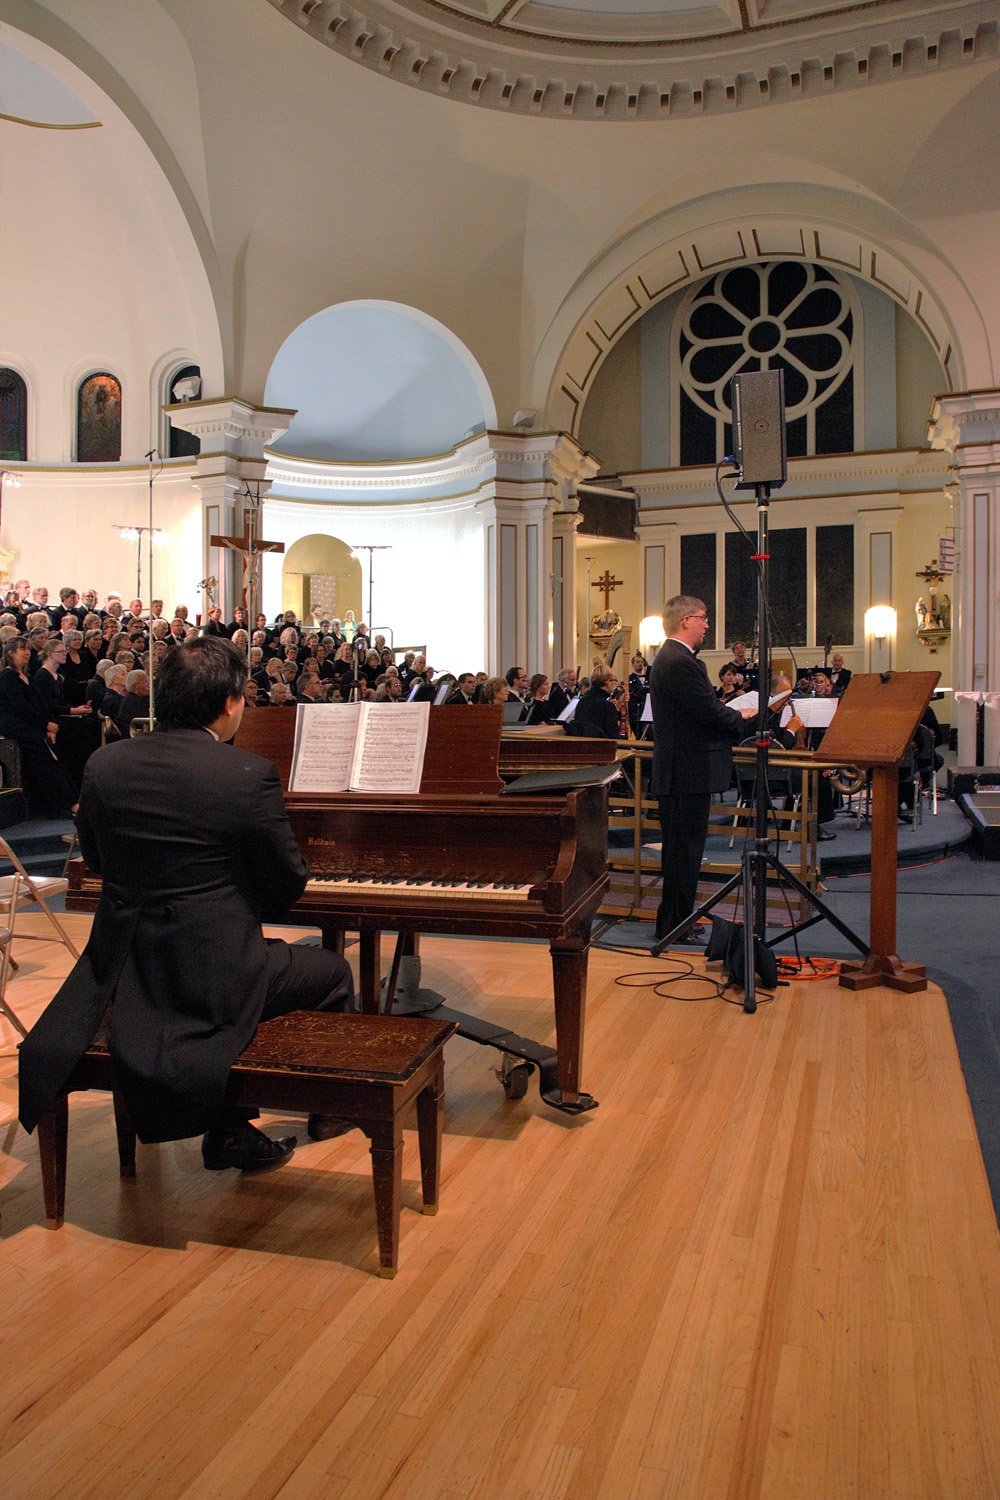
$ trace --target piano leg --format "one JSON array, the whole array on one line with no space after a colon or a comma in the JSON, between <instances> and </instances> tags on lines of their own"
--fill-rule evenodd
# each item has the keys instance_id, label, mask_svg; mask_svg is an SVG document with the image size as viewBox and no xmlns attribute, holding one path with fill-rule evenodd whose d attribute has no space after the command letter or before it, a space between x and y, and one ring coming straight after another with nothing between
<instances>
[{"instance_id":1,"label":"piano leg","mask_svg":"<svg viewBox=\"0 0 1000 1500\"><path fill-rule=\"evenodd\" d=\"M343 928L328 927L325 923L321 926L322 944L324 949L334 952L343 957L345 953L345 932Z\"/></svg>"},{"instance_id":2,"label":"piano leg","mask_svg":"<svg viewBox=\"0 0 1000 1500\"><path fill-rule=\"evenodd\" d=\"M362 1014L377 1016L380 1012L381 969L380 958L380 932L363 930L360 933L360 959L359 968L361 1003Z\"/></svg>"},{"instance_id":3,"label":"piano leg","mask_svg":"<svg viewBox=\"0 0 1000 1500\"><path fill-rule=\"evenodd\" d=\"M545 1079L541 1081L542 1097L547 1102L570 1113L577 1113L595 1107L596 1103L590 1095L581 1092L579 1087L583 1050L589 944L589 923L588 932L550 943L553 974L558 1065L558 1089L548 1090Z\"/></svg>"}]
</instances>

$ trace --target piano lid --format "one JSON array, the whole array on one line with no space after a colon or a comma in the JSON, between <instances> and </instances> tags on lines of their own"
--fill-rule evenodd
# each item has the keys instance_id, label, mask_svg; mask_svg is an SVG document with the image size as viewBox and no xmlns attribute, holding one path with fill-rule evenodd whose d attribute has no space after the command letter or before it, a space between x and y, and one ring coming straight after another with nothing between
<instances>
[{"instance_id":1,"label":"piano lid","mask_svg":"<svg viewBox=\"0 0 1000 1500\"><path fill-rule=\"evenodd\" d=\"M429 715L428 734L420 792L424 794L496 796L504 785L498 771L502 711L500 705L476 705L470 714L467 705L436 706ZM281 706L258 707L247 705L235 742L239 747L269 759L277 766L283 790L287 798L293 750L296 714ZM343 796L362 796L353 792Z\"/></svg>"}]
</instances>

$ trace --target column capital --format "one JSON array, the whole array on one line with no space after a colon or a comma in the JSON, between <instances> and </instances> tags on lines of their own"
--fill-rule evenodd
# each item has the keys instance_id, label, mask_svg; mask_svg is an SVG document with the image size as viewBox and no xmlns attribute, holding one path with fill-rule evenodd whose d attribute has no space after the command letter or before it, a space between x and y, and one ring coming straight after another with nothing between
<instances>
[{"instance_id":1,"label":"column capital","mask_svg":"<svg viewBox=\"0 0 1000 1500\"><path fill-rule=\"evenodd\" d=\"M1000 465L1000 390L977 390L937 396L933 402L927 430L931 447L949 452L957 468Z\"/></svg>"},{"instance_id":2,"label":"column capital","mask_svg":"<svg viewBox=\"0 0 1000 1500\"><path fill-rule=\"evenodd\" d=\"M163 409L173 425L198 437L202 446L201 457L224 454L235 458L259 460L263 465L264 447L287 430L295 414L294 410L259 407L239 396L219 397L165 405Z\"/></svg>"}]
</instances>

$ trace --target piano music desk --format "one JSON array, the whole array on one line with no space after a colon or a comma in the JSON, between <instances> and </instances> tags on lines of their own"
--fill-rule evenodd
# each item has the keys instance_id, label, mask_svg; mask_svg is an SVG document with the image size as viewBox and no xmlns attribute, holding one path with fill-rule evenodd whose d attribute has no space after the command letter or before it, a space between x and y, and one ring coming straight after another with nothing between
<instances>
[{"instance_id":1,"label":"piano music desk","mask_svg":"<svg viewBox=\"0 0 1000 1500\"><path fill-rule=\"evenodd\" d=\"M226 1097L229 1102L259 1106L267 1110L328 1114L354 1121L370 1138L381 1278L393 1278L397 1271L402 1178L403 1118L415 1100L416 1107L424 1214L436 1214L439 1187L444 1095L443 1047L457 1026L427 1017L352 1016L309 1012L297 1012L260 1024L254 1037L232 1068ZM64 1219L69 1092L92 1089L114 1090L112 1064L103 1029L70 1076L65 1088L39 1123L38 1134L47 1228L60 1229ZM121 1095L113 1093L121 1177L135 1177L135 1136Z\"/></svg>"}]
</instances>

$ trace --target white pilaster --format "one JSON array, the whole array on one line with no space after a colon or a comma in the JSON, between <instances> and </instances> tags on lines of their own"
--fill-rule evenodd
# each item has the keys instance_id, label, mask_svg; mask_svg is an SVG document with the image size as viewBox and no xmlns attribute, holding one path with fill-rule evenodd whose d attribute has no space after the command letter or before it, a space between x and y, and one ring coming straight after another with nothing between
<instances>
[{"instance_id":1,"label":"white pilaster","mask_svg":"<svg viewBox=\"0 0 1000 1500\"><path fill-rule=\"evenodd\" d=\"M1000 688L1000 602L997 591L1000 565L1000 389L956 393L935 398L927 431L932 446L948 452L952 462L953 523L956 537L956 569L953 592L952 639L953 686L958 690L994 691Z\"/></svg>"},{"instance_id":2,"label":"white pilaster","mask_svg":"<svg viewBox=\"0 0 1000 1500\"><path fill-rule=\"evenodd\" d=\"M531 435L490 433L490 443L497 468L493 494L479 503L485 537L487 620L487 660L490 671L501 673L513 665L523 665L530 675L541 670L551 677L558 667L572 662L575 649L575 552L578 517L575 490L577 480L594 476L599 466L595 459L564 433Z\"/></svg>"},{"instance_id":3,"label":"white pilaster","mask_svg":"<svg viewBox=\"0 0 1000 1500\"><path fill-rule=\"evenodd\" d=\"M241 597L242 570L240 556L230 550L211 546L209 539L212 535L242 535L248 482L255 492L265 476L265 446L286 431L295 412L258 407L238 397L223 397L168 405L163 408L173 425L196 435L201 441L201 452L197 460L194 483L201 496L203 577L215 576L219 582L216 598L228 620ZM203 600L202 611L207 610L207 601Z\"/></svg>"}]
</instances>

